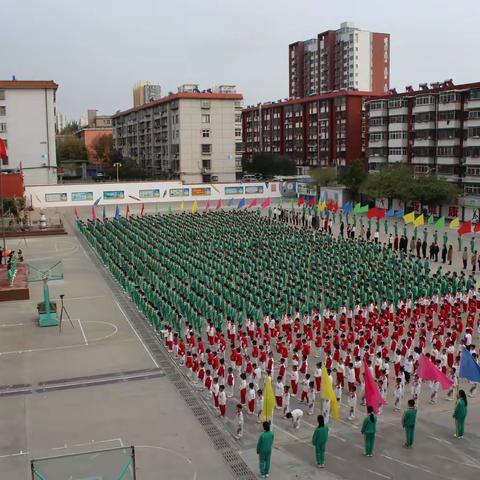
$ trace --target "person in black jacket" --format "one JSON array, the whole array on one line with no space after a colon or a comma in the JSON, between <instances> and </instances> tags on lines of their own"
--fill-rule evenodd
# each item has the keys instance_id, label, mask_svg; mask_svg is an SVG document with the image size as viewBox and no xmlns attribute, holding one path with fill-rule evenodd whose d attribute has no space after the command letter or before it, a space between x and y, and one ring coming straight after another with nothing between
<instances>
[{"instance_id":1,"label":"person in black jacket","mask_svg":"<svg viewBox=\"0 0 480 480\"><path fill-rule=\"evenodd\" d=\"M434 245L433 254L434 252L434 261L437 262L438 262L439 250L440 252L439 246L437 242L435 242Z\"/></svg>"},{"instance_id":2,"label":"person in black jacket","mask_svg":"<svg viewBox=\"0 0 480 480\"><path fill-rule=\"evenodd\" d=\"M441 252L442 258L442 263L446 264L447 252L447 247L445 243L442 248L442 254Z\"/></svg>"},{"instance_id":3,"label":"person in black jacket","mask_svg":"<svg viewBox=\"0 0 480 480\"><path fill-rule=\"evenodd\" d=\"M416 248L417 259L421 257L421 250L422 244L420 239L417 239Z\"/></svg>"},{"instance_id":4,"label":"person in black jacket","mask_svg":"<svg viewBox=\"0 0 480 480\"><path fill-rule=\"evenodd\" d=\"M427 258L426 257L427 247L427 241L425 240L423 240L422 247L422 251L423 259Z\"/></svg>"}]
</instances>

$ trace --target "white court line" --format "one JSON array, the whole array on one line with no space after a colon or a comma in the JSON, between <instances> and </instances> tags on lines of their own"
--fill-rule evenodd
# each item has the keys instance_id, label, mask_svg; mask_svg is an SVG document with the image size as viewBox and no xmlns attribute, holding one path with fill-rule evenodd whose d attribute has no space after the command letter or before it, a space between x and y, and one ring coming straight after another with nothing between
<instances>
[{"instance_id":1,"label":"white court line","mask_svg":"<svg viewBox=\"0 0 480 480\"><path fill-rule=\"evenodd\" d=\"M433 473L432 470L415 465L389 456L384 454L381 454L381 456L392 461L394 461L406 466L409 466L407 467L418 469L428 473Z\"/></svg>"},{"instance_id":2,"label":"white court line","mask_svg":"<svg viewBox=\"0 0 480 480\"><path fill-rule=\"evenodd\" d=\"M152 355L143 341L134 328L124 311L118 302L116 298L114 298L114 300L117 306L123 315L133 331L143 346L147 353L150 357L157 368L159 368L159 365L155 359Z\"/></svg>"},{"instance_id":3,"label":"white court line","mask_svg":"<svg viewBox=\"0 0 480 480\"><path fill-rule=\"evenodd\" d=\"M118 327L115 325L109 322L103 321L99 321L87 320L82 323L99 323L106 324L112 326L114 330L113 333L107 335L102 337L94 338L90 338L90 342L104 340L113 336L118 333Z\"/></svg>"},{"instance_id":4,"label":"white court line","mask_svg":"<svg viewBox=\"0 0 480 480\"><path fill-rule=\"evenodd\" d=\"M22 323L17 323L13 324L1 324L0 327L3 328L8 327L21 326L25 325Z\"/></svg>"},{"instance_id":5,"label":"white court line","mask_svg":"<svg viewBox=\"0 0 480 480\"><path fill-rule=\"evenodd\" d=\"M444 444L452 445L452 442L436 437L427 435L427 437L435 440L441 443L446 443Z\"/></svg>"},{"instance_id":6,"label":"white court line","mask_svg":"<svg viewBox=\"0 0 480 480\"><path fill-rule=\"evenodd\" d=\"M327 454L329 455L327 456L332 457L340 461L345 462L346 462L346 459L343 458L330 453Z\"/></svg>"},{"instance_id":7,"label":"white court line","mask_svg":"<svg viewBox=\"0 0 480 480\"><path fill-rule=\"evenodd\" d=\"M89 346L88 345L88 341L80 319L79 317L78 322L80 327L85 343L85 345Z\"/></svg>"},{"instance_id":8,"label":"white court line","mask_svg":"<svg viewBox=\"0 0 480 480\"><path fill-rule=\"evenodd\" d=\"M0 459L19 456L25 455L27 455L31 452L28 451L24 452L21 450L20 452L11 454L2 455L1 454Z\"/></svg>"},{"instance_id":9,"label":"white court line","mask_svg":"<svg viewBox=\"0 0 480 480\"><path fill-rule=\"evenodd\" d=\"M444 459L450 462L451 462L462 465L472 467L470 468L480 469L480 466L469 463L459 461L440 455L435 455L436 457Z\"/></svg>"},{"instance_id":10,"label":"white court line","mask_svg":"<svg viewBox=\"0 0 480 480\"><path fill-rule=\"evenodd\" d=\"M390 479L393 477L388 476L378 472L374 471L370 469L365 469L369 472L378 476L382 477L383 478Z\"/></svg>"}]
</instances>

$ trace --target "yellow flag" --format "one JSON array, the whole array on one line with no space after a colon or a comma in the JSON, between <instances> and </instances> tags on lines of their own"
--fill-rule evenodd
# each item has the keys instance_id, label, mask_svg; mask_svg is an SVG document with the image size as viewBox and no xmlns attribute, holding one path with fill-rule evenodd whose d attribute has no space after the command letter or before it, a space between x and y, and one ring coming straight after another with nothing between
<instances>
[{"instance_id":1,"label":"yellow flag","mask_svg":"<svg viewBox=\"0 0 480 480\"><path fill-rule=\"evenodd\" d=\"M267 376L264 386L263 394L262 417L262 421L266 421L272 418L274 409L276 403L273 390L270 378L271 377Z\"/></svg>"},{"instance_id":2,"label":"yellow flag","mask_svg":"<svg viewBox=\"0 0 480 480\"><path fill-rule=\"evenodd\" d=\"M458 218L455 218L450 222L449 227L452 229L456 229L460 226L460 222Z\"/></svg>"},{"instance_id":3,"label":"yellow flag","mask_svg":"<svg viewBox=\"0 0 480 480\"><path fill-rule=\"evenodd\" d=\"M424 216L425 215L421 214L414 220L414 227L417 227L423 225L425 223L424 220Z\"/></svg>"},{"instance_id":4,"label":"yellow flag","mask_svg":"<svg viewBox=\"0 0 480 480\"><path fill-rule=\"evenodd\" d=\"M318 204L318 211L323 212L324 209L325 211L326 206L326 202L324 201L319 201Z\"/></svg>"},{"instance_id":5,"label":"yellow flag","mask_svg":"<svg viewBox=\"0 0 480 480\"><path fill-rule=\"evenodd\" d=\"M321 390L321 398L326 399L331 401L331 410L332 418L339 421L339 409L337 400L327 371L324 365L322 365Z\"/></svg>"},{"instance_id":6,"label":"yellow flag","mask_svg":"<svg viewBox=\"0 0 480 480\"><path fill-rule=\"evenodd\" d=\"M182 199L181 206L180 207L183 212L184 209L184 202Z\"/></svg>"},{"instance_id":7,"label":"yellow flag","mask_svg":"<svg viewBox=\"0 0 480 480\"><path fill-rule=\"evenodd\" d=\"M198 211L198 207L197 200L195 200L192 205L192 213L196 213Z\"/></svg>"},{"instance_id":8,"label":"yellow flag","mask_svg":"<svg viewBox=\"0 0 480 480\"><path fill-rule=\"evenodd\" d=\"M415 213L413 212L411 212L403 216L403 219L406 224L411 223L415 221Z\"/></svg>"}]
</instances>

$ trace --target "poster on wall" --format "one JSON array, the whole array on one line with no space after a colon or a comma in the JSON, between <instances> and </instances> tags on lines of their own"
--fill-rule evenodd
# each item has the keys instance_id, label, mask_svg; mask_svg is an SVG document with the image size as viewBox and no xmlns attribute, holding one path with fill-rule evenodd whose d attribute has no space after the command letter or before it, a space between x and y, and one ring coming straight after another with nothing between
<instances>
[{"instance_id":1,"label":"poster on wall","mask_svg":"<svg viewBox=\"0 0 480 480\"><path fill-rule=\"evenodd\" d=\"M92 201L93 199L93 192L72 192L71 196L71 200L74 201Z\"/></svg>"},{"instance_id":2,"label":"poster on wall","mask_svg":"<svg viewBox=\"0 0 480 480\"><path fill-rule=\"evenodd\" d=\"M246 186L245 189L245 194L263 194L264 190L264 187L262 186Z\"/></svg>"},{"instance_id":3,"label":"poster on wall","mask_svg":"<svg viewBox=\"0 0 480 480\"><path fill-rule=\"evenodd\" d=\"M185 197L189 196L189 188L175 188L173 189L169 189L169 196L172 197Z\"/></svg>"},{"instance_id":4,"label":"poster on wall","mask_svg":"<svg viewBox=\"0 0 480 480\"><path fill-rule=\"evenodd\" d=\"M224 191L225 195L236 195L243 194L243 186L226 186L225 188L224 186Z\"/></svg>"},{"instance_id":5,"label":"poster on wall","mask_svg":"<svg viewBox=\"0 0 480 480\"><path fill-rule=\"evenodd\" d=\"M64 192L60 193L55 193L45 194L45 201L48 202L66 202L67 200L67 193L62 193Z\"/></svg>"},{"instance_id":6,"label":"poster on wall","mask_svg":"<svg viewBox=\"0 0 480 480\"><path fill-rule=\"evenodd\" d=\"M139 197L143 199L154 198L159 198L160 196L160 189L147 189L143 190L139 190Z\"/></svg>"},{"instance_id":7,"label":"poster on wall","mask_svg":"<svg viewBox=\"0 0 480 480\"><path fill-rule=\"evenodd\" d=\"M198 187L196 188L192 188L192 196L210 196L211 194L211 188L209 187Z\"/></svg>"},{"instance_id":8,"label":"poster on wall","mask_svg":"<svg viewBox=\"0 0 480 480\"><path fill-rule=\"evenodd\" d=\"M124 191L104 191L103 194L103 198L106 200L111 200L124 199Z\"/></svg>"}]
</instances>

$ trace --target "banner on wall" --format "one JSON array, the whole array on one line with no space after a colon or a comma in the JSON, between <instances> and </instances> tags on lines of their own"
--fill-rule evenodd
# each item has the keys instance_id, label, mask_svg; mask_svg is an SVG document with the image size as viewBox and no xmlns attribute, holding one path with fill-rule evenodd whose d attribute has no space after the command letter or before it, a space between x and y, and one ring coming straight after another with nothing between
<instances>
[{"instance_id":1,"label":"banner on wall","mask_svg":"<svg viewBox=\"0 0 480 480\"><path fill-rule=\"evenodd\" d=\"M160 196L160 189L147 189L143 190L139 190L139 197L143 199L150 198L159 198Z\"/></svg>"},{"instance_id":2,"label":"banner on wall","mask_svg":"<svg viewBox=\"0 0 480 480\"><path fill-rule=\"evenodd\" d=\"M262 186L245 186L245 194L263 194L264 191L264 187Z\"/></svg>"},{"instance_id":3,"label":"banner on wall","mask_svg":"<svg viewBox=\"0 0 480 480\"><path fill-rule=\"evenodd\" d=\"M53 193L45 194L45 201L48 202L66 202L68 198L67 197L67 193L61 192L63 193Z\"/></svg>"},{"instance_id":4,"label":"banner on wall","mask_svg":"<svg viewBox=\"0 0 480 480\"><path fill-rule=\"evenodd\" d=\"M174 189L169 189L169 196L172 197L185 197L189 196L189 188L172 188Z\"/></svg>"},{"instance_id":5,"label":"banner on wall","mask_svg":"<svg viewBox=\"0 0 480 480\"><path fill-rule=\"evenodd\" d=\"M224 186L224 191L225 195L236 195L243 194L243 186L226 186L225 188Z\"/></svg>"},{"instance_id":6,"label":"banner on wall","mask_svg":"<svg viewBox=\"0 0 480 480\"><path fill-rule=\"evenodd\" d=\"M104 191L103 194L103 198L106 200L111 200L124 199L124 191Z\"/></svg>"},{"instance_id":7,"label":"banner on wall","mask_svg":"<svg viewBox=\"0 0 480 480\"><path fill-rule=\"evenodd\" d=\"M72 192L71 196L71 200L74 201L92 201L93 199L93 192Z\"/></svg>"},{"instance_id":8,"label":"banner on wall","mask_svg":"<svg viewBox=\"0 0 480 480\"><path fill-rule=\"evenodd\" d=\"M297 193L301 195L314 196L316 196L317 190L315 185L314 184L304 183L297 183Z\"/></svg>"},{"instance_id":9,"label":"banner on wall","mask_svg":"<svg viewBox=\"0 0 480 480\"><path fill-rule=\"evenodd\" d=\"M191 189L192 196L210 196L211 194L211 188L209 187L197 187Z\"/></svg>"}]
</instances>

